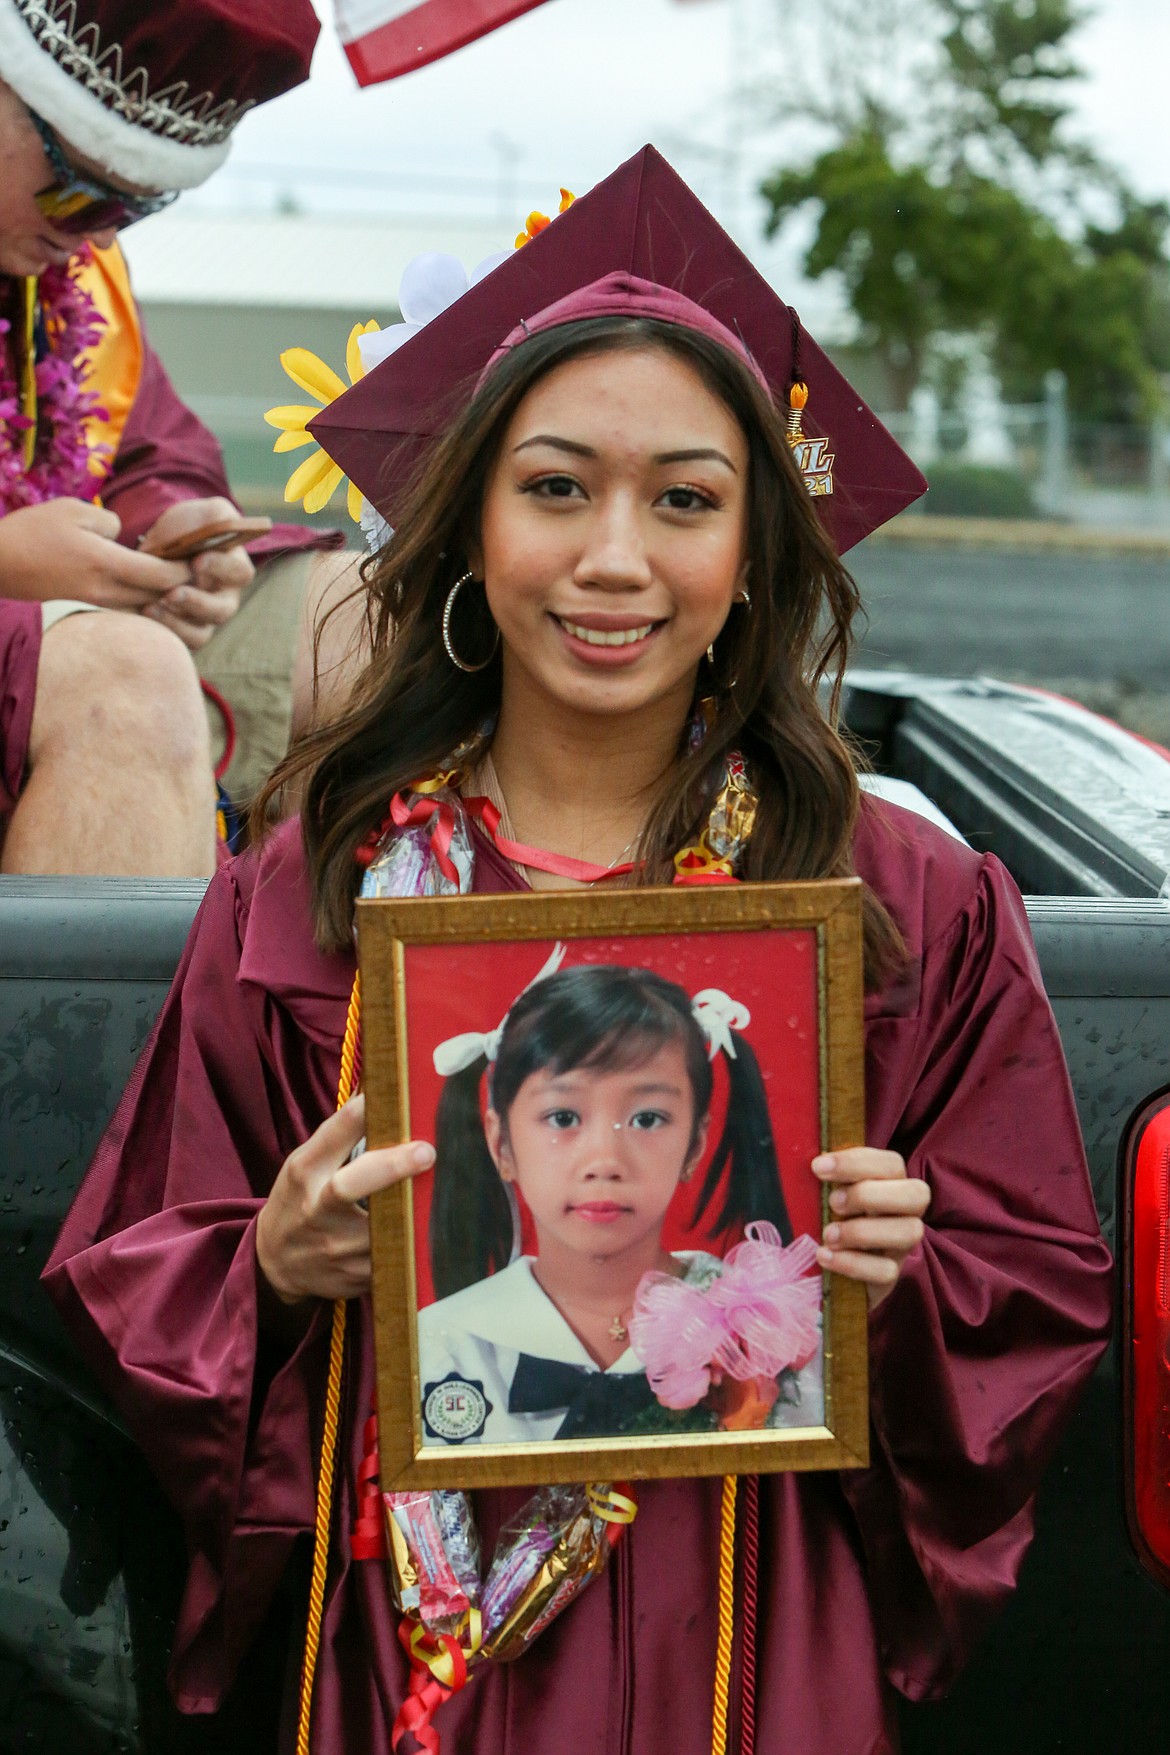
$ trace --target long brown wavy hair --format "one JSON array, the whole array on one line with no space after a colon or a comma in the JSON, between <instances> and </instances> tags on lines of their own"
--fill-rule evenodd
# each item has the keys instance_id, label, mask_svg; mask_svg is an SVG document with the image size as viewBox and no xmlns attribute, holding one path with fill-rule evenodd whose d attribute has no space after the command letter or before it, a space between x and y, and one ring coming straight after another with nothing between
<instances>
[{"instance_id":1,"label":"long brown wavy hair","mask_svg":"<svg viewBox=\"0 0 1170 1755\"><path fill-rule=\"evenodd\" d=\"M513 413L535 383L568 360L623 349L661 348L690 366L738 420L749 446L748 541L751 603L732 612L715 646L714 712L699 748L682 747L655 792L635 854L639 884L670 882L674 855L703 829L729 752L738 748L746 759L761 802L741 873L748 881L852 876L854 828L859 807L856 755L836 723L840 685L860 602L856 585L833 550L795 465L782 416L743 362L702 333L644 318L603 317L545 330L510 351L425 455L399 509L394 534L365 570L372 651L339 716L311 731L290 752L257 801L253 821L264 822L285 787L300 794L318 940L327 949L349 944L359 872L354 851L384 819L390 797L436 769L499 712L500 655L476 675L455 670L443 649L442 614L452 583L468 570L489 475ZM863 909L867 984L881 984L904 955L898 930L878 899L867 890ZM490 650L494 628L482 593L463 593L454 633L456 648L469 656Z\"/></svg>"}]
</instances>

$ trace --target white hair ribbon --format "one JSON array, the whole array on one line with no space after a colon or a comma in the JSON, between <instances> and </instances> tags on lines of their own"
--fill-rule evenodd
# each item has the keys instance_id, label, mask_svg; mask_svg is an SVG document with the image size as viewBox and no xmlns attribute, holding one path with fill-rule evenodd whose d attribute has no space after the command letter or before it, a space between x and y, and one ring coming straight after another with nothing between
<instances>
[{"instance_id":1,"label":"white hair ribbon","mask_svg":"<svg viewBox=\"0 0 1170 1755\"><path fill-rule=\"evenodd\" d=\"M484 1033L466 1032L455 1036L436 1046L433 1052L433 1062L436 1073L447 1079L471 1066L482 1056L491 1064L495 1061L510 1009L495 1029ZM521 992L525 992L560 969L566 953L566 946L559 940L540 970Z\"/></svg>"},{"instance_id":2,"label":"white hair ribbon","mask_svg":"<svg viewBox=\"0 0 1170 1755\"><path fill-rule=\"evenodd\" d=\"M710 988L699 991L692 997L692 1012L709 1045L709 1059L713 1060L720 1049L731 1059L737 1058L731 1031L744 1029L752 1022L749 1009L719 989Z\"/></svg>"}]
</instances>

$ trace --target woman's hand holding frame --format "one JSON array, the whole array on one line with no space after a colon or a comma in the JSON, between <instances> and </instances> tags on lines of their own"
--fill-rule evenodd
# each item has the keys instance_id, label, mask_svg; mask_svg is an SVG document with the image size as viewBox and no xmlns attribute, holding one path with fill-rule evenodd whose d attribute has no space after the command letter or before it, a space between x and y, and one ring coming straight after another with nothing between
<instances>
[{"instance_id":1,"label":"woman's hand holding frame","mask_svg":"<svg viewBox=\"0 0 1170 1755\"><path fill-rule=\"evenodd\" d=\"M827 1200L832 1219L824 1228L818 1259L824 1269L866 1283L870 1310L875 1309L893 1289L906 1256L923 1240L925 1215L930 1205L931 1189L921 1178L909 1178L904 1159L896 1152L860 1146L813 1159L812 1171L832 1187Z\"/></svg>"},{"instance_id":2,"label":"woman's hand holding frame","mask_svg":"<svg viewBox=\"0 0 1170 1755\"><path fill-rule=\"evenodd\" d=\"M371 1281L369 1221L365 1204L371 1195L432 1167L435 1157L433 1147L421 1141L353 1155L365 1132L365 1099L360 1093L327 1119L284 1162L256 1222L256 1261L268 1287L282 1304L294 1307L309 1299L348 1299L368 1294Z\"/></svg>"}]
</instances>

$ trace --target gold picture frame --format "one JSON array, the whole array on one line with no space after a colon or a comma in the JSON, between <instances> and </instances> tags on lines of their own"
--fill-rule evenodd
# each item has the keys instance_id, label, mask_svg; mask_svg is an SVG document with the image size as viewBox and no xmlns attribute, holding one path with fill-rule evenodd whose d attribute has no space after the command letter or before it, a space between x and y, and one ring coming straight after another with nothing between
<instances>
[{"instance_id":1,"label":"gold picture frame","mask_svg":"<svg viewBox=\"0 0 1170 1755\"><path fill-rule=\"evenodd\" d=\"M478 947L523 947L529 962L556 941L583 956L612 955L613 941L640 941L643 955L656 939L688 950L710 944L759 968L801 956L815 977L815 1043L803 1044L816 1086L800 1099L816 1106L814 1147L825 1152L864 1143L864 1060L860 882L846 879L793 883L579 891L358 901L357 922L363 1003L363 1082L370 1149L411 1139L411 1047L408 1023L414 980L425 1004L450 963L451 1006L468 1008L467 1030L500 1023L475 1000L475 957L512 955ZM862 1284L823 1273L823 1416L820 1423L773 1429L697 1431L520 1441L438 1444L424 1425L419 1350L415 1185L406 1180L370 1200L378 1426L382 1484L385 1491L844 1468L867 1465L869 1437L866 1291ZM816 1188L816 1222L824 1224L827 1193ZM434 1044L415 1044L418 1066ZM749 935L737 944L711 935Z\"/></svg>"}]
</instances>

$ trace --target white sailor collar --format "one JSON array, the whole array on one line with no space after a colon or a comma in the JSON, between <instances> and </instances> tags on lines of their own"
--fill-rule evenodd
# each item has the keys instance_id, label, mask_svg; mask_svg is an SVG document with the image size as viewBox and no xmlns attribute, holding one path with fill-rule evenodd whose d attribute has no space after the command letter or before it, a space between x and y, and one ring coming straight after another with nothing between
<instances>
[{"instance_id":1,"label":"white sailor collar","mask_svg":"<svg viewBox=\"0 0 1170 1755\"><path fill-rule=\"evenodd\" d=\"M505 1268L420 1311L420 1321L436 1340L441 1331L460 1332L495 1347L593 1370L600 1369L533 1274L534 1256L522 1256ZM630 1347L608 1368L611 1375L643 1372L644 1366ZM718 1260L702 1252L678 1251L675 1258L686 1263L688 1274L701 1264L718 1266Z\"/></svg>"},{"instance_id":2,"label":"white sailor collar","mask_svg":"<svg viewBox=\"0 0 1170 1755\"><path fill-rule=\"evenodd\" d=\"M597 1365L550 1298L539 1285L532 1270L535 1257L523 1256L501 1271L475 1283L420 1312L420 1318L436 1337L438 1330L459 1331L492 1346L597 1371ZM643 1371L643 1366L629 1347L609 1369L616 1375Z\"/></svg>"}]
</instances>

